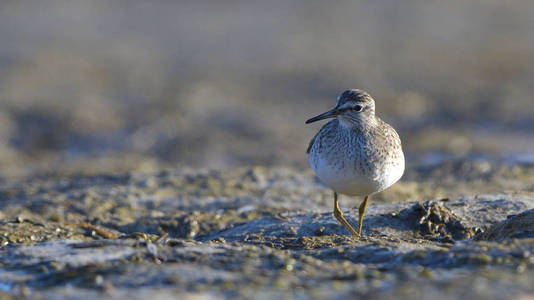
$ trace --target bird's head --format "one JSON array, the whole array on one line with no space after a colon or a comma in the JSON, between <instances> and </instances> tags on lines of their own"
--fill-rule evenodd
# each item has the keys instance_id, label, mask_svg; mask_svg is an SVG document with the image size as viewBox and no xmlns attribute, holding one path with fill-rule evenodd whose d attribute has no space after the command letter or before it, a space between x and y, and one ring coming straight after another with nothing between
<instances>
[{"instance_id":1,"label":"bird's head","mask_svg":"<svg viewBox=\"0 0 534 300\"><path fill-rule=\"evenodd\" d=\"M365 91L358 89L350 89L345 91L338 97L336 106L331 110L307 120L306 124L329 118L337 117L343 126L352 127L357 126L362 123L374 119L375 113L375 104L373 98Z\"/></svg>"}]
</instances>

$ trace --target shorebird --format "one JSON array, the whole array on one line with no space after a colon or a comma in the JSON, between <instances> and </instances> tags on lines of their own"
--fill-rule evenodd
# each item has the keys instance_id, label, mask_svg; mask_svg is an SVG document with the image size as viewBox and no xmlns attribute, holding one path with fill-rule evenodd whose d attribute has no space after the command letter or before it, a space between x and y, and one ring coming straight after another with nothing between
<instances>
[{"instance_id":1,"label":"shorebird","mask_svg":"<svg viewBox=\"0 0 534 300\"><path fill-rule=\"evenodd\" d=\"M307 120L306 124L329 118L335 118L323 126L310 142L307 150L311 167L318 176L319 180L334 191L334 217L353 234L360 238L363 219L369 196L384 190L399 180L403 174L405 165L400 139L395 129L375 115L375 103L372 97L365 91L358 89L350 89L345 91L338 97L336 106L331 110ZM358 230L357 232L343 216L338 204L338 193L353 196L361 196L365 197L359 208L359 219Z\"/></svg>"}]
</instances>

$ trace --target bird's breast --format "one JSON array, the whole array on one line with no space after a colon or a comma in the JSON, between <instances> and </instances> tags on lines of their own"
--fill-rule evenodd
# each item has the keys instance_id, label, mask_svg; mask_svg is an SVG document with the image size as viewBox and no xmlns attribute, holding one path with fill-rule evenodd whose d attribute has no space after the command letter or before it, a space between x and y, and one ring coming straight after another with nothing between
<instances>
[{"instance_id":1,"label":"bird's breast","mask_svg":"<svg viewBox=\"0 0 534 300\"><path fill-rule=\"evenodd\" d=\"M325 158L320 155L316 156L310 155L310 163L312 168L321 182L335 191L342 194L351 195L369 195L376 191L376 183L370 175L366 172L357 171L352 165L351 161L339 161L333 164L331 160Z\"/></svg>"},{"instance_id":2,"label":"bird's breast","mask_svg":"<svg viewBox=\"0 0 534 300\"><path fill-rule=\"evenodd\" d=\"M358 142L358 140L351 140L341 138L335 141L317 140L311 149L309 158L310 164L320 181L337 192L342 194L360 196L369 195L383 190L390 186L400 179L404 171L404 157L400 148L395 152L391 152L386 155L381 155L372 151L368 151L366 145Z\"/></svg>"}]
</instances>

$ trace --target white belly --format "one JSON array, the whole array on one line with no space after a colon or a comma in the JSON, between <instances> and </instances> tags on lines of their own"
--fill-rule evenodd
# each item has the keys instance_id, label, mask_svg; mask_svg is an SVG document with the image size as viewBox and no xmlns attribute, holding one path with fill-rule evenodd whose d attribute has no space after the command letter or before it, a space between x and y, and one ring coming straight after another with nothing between
<instances>
[{"instance_id":1,"label":"white belly","mask_svg":"<svg viewBox=\"0 0 534 300\"><path fill-rule=\"evenodd\" d=\"M344 163L333 166L326 160L321 158L320 156L310 155L309 159L311 167L314 170L320 181L338 193L355 196L362 196L371 195L387 188L392 185L400 179L404 171L404 158L397 160L397 164L385 164L379 169L373 169L368 172L362 172L355 166L353 161L349 159Z\"/></svg>"}]
</instances>

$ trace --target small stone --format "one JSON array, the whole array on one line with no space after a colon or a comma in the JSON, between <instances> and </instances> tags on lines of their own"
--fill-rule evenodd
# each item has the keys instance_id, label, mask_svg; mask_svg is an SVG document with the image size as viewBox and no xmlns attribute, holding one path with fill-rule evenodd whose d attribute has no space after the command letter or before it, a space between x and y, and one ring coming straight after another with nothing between
<instances>
[{"instance_id":1,"label":"small stone","mask_svg":"<svg viewBox=\"0 0 534 300\"><path fill-rule=\"evenodd\" d=\"M94 280L95 280L95 284L98 286L102 285L104 281L104 280L102 275L97 275Z\"/></svg>"},{"instance_id":2,"label":"small stone","mask_svg":"<svg viewBox=\"0 0 534 300\"><path fill-rule=\"evenodd\" d=\"M316 237L317 236L321 236L324 235L325 231L325 227L324 226L320 226L315 232Z\"/></svg>"},{"instance_id":3,"label":"small stone","mask_svg":"<svg viewBox=\"0 0 534 300\"><path fill-rule=\"evenodd\" d=\"M297 230L292 226L290 226L287 232L287 235L290 236L296 236L297 234Z\"/></svg>"}]
</instances>

